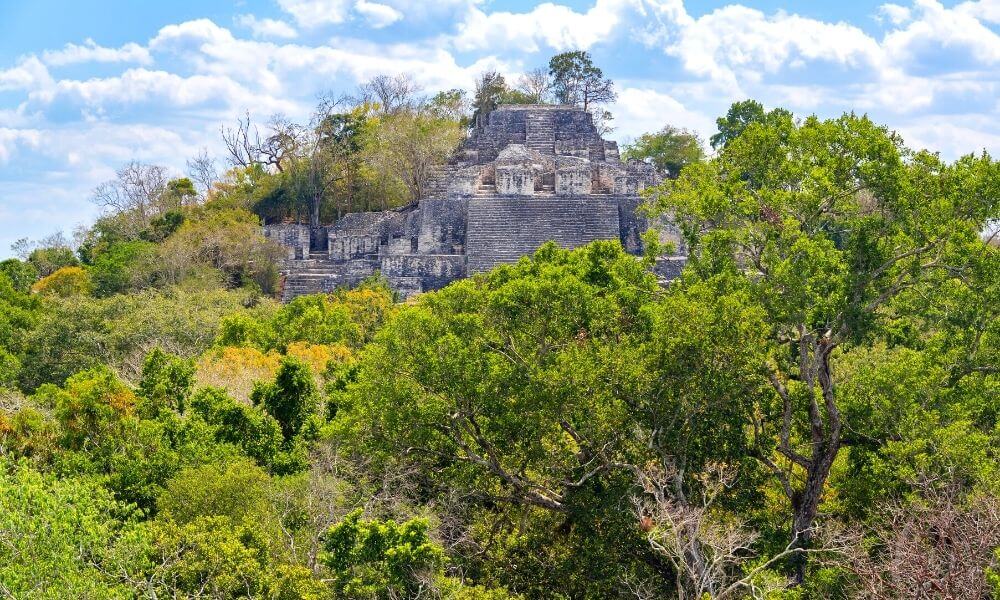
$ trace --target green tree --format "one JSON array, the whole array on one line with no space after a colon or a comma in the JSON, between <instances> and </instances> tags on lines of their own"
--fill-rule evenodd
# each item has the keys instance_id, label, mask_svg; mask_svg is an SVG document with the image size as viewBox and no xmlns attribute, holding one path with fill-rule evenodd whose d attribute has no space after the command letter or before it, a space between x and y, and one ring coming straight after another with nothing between
<instances>
[{"instance_id":1,"label":"green tree","mask_svg":"<svg viewBox=\"0 0 1000 600\"><path fill-rule=\"evenodd\" d=\"M43 385L31 398L34 405L53 413L58 427L55 433L58 446L54 451L53 462L64 472L99 476L119 500L136 506L147 515L155 511L155 500L163 485L178 469L212 459L220 453L211 440L211 431L198 421L184 421L165 413L155 420L140 418L135 412L137 400L132 391L106 367L99 367L72 375L62 389L52 385ZM34 427L39 434L46 435L45 428Z\"/></svg>"},{"instance_id":2,"label":"green tree","mask_svg":"<svg viewBox=\"0 0 1000 600\"><path fill-rule=\"evenodd\" d=\"M94 288L95 295L104 296L125 292L149 286L154 282L156 276L155 253L155 244L143 241L133 241L113 244L93 257L92 265L88 269Z\"/></svg>"},{"instance_id":3,"label":"green tree","mask_svg":"<svg viewBox=\"0 0 1000 600\"><path fill-rule=\"evenodd\" d=\"M400 597L413 598L425 593L432 583L431 577L440 570L445 560L443 549L428 538L428 521L414 518L401 524L391 520L383 522L361 521L361 510L349 514L344 520L330 528L324 539L325 556L321 559L332 572L336 593L348 598L390 599Z\"/></svg>"},{"instance_id":4,"label":"green tree","mask_svg":"<svg viewBox=\"0 0 1000 600\"><path fill-rule=\"evenodd\" d=\"M710 137L710 143L715 150L721 148L737 137L752 123L767 123L776 124L790 117L791 113L784 109L778 108L766 113L763 106L755 100L749 99L733 103L725 116L716 119L718 132Z\"/></svg>"},{"instance_id":5,"label":"green tree","mask_svg":"<svg viewBox=\"0 0 1000 600\"><path fill-rule=\"evenodd\" d=\"M656 207L674 214L690 251L689 265L680 285L711 285L721 290L740 289L765 311L769 332L767 356L758 369L767 375L775 403L764 403L754 424L756 456L771 469L789 500L792 518L791 538L797 546L808 547L830 473L846 437L843 381L837 370L837 357L884 333L890 311L906 310L895 302L908 290L927 290L942 286L964 288L971 282L957 275L997 256L979 237L987 222L998 218L998 165L987 156L968 156L948 165L934 154L908 151L897 137L866 118L849 115L826 121L811 117L796 125L789 114L771 111L775 117L751 123L736 137L728 138L717 160L687 167L676 182L666 182L655 196ZM923 308L910 306L904 317L919 322ZM797 580L804 578L804 561L799 561Z\"/></svg>"},{"instance_id":6,"label":"green tree","mask_svg":"<svg viewBox=\"0 0 1000 600\"><path fill-rule=\"evenodd\" d=\"M402 110L383 116L368 130L365 147L366 162L369 167L382 176L394 179L402 183L411 202L418 202L425 197L427 184L433 167L444 163L465 136L459 122L441 114L424 104L412 109Z\"/></svg>"},{"instance_id":7,"label":"green tree","mask_svg":"<svg viewBox=\"0 0 1000 600\"><path fill-rule=\"evenodd\" d=\"M648 162L655 166L662 176L672 179L677 178L683 168L687 165L702 161L705 157L701 141L695 133L668 125L658 132L643 134L632 144L626 147L623 158L640 160Z\"/></svg>"},{"instance_id":8,"label":"green tree","mask_svg":"<svg viewBox=\"0 0 1000 600\"><path fill-rule=\"evenodd\" d=\"M157 500L159 518L171 520L183 525L204 517L225 517L236 523L247 522L276 527L275 516L271 513L269 500L271 481L267 473L246 459L232 458L221 464L208 464L181 470L165 484L165 488Z\"/></svg>"},{"instance_id":9,"label":"green tree","mask_svg":"<svg viewBox=\"0 0 1000 600\"><path fill-rule=\"evenodd\" d=\"M157 243L161 242L171 235L182 225L186 218L184 213L180 210L169 210L158 216L151 219L149 226L141 232L139 237L143 240Z\"/></svg>"},{"instance_id":10,"label":"green tree","mask_svg":"<svg viewBox=\"0 0 1000 600\"><path fill-rule=\"evenodd\" d=\"M193 411L214 428L215 439L219 442L233 444L259 465L276 474L285 474L298 471L305 467L305 457L293 447L290 451L284 450L284 439L280 425L275 418L253 407L247 406L227 396L223 390L212 388L201 388L194 395L191 402Z\"/></svg>"},{"instance_id":11,"label":"green tree","mask_svg":"<svg viewBox=\"0 0 1000 600\"><path fill-rule=\"evenodd\" d=\"M31 367L22 372L21 385L28 391L43 383L61 383L74 373L103 363L119 371L128 379L135 380L139 378L143 361L150 348L157 346L170 349L178 355L193 356L209 348L217 336L219 324L223 317L242 310L249 295L244 291L207 290L203 291L170 288L163 290L152 290L97 299L86 297L54 298L46 302L45 310L39 313L29 335L23 341L23 363Z\"/></svg>"},{"instance_id":12,"label":"green tree","mask_svg":"<svg viewBox=\"0 0 1000 600\"><path fill-rule=\"evenodd\" d=\"M415 463L441 487L474 496L516 523L530 509L554 515L536 520L557 531L562 520L575 532L592 527L593 538L548 531L517 547L520 553L533 553L542 565L530 576L522 571L515 576L538 582L537 574L557 568L579 581L581 593L610 593L622 568L668 583L670 573L640 535L636 516L619 508L641 494L648 469L679 472L676 497L698 503L698 476L710 462L739 462L748 450L744 427L750 418L748 398L758 397L765 380L743 375L758 372L764 328L760 309L738 294L722 294L706 286L661 296L654 277L616 242L598 242L572 252L545 245L533 257L427 295L389 322L362 356L354 381L335 397L337 426L375 459ZM588 548L588 552L564 555L554 539ZM516 570L530 567L513 549L507 565ZM617 574L606 570L609 555L621 559ZM542 538L553 544L541 551Z\"/></svg>"},{"instance_id":13,"label":"green tree","mask_svg":"<svg viewBox=\"0 0 1000 600\"><path fill-rule=\"evenodd\" d=\"M552 85L557 101L563 104L577 105L586 110L591 110L596 105L613 102L617 97L612 80L605 78L601 69L594 65L590 54L585 51L570 51L553 56L549 62L549 74L552 80Z\"/></svg>"},{"instance_id":14,"label":"green tree","mask_svg":"<svg viewBox=\"0 0 1000 600\"><path fill-rule=\"evenodd\" d=\"M477 79L475 85L475 92L472 102L473 113L472 122L478 128L484 127L487 121L488 116L502 101L507 88L506 82L503 76L495 71L485 71Z\"/></svg>"},{"instance_id":15,"label":"green tree","mask_svg":"<svg viewBox=\"0 0 1000 600\"><path fill-rule=\"evenodd\" d=\"M185 177L171 180L167 182L161 201L168 211L172 210L176 210L193 203L198 199L198 193L191 179Z\"/></svg>"},{"instance_id":16,"label":"green tree","mask_svg":"<svg viewBox=\"0 0 1000 600\"><path fill-rule=\"evenodd\" d=\"M6 272L0 272L0 387L15 387L21 375L22 362L26 351L30 346L30 331L34 328L40 307L40 302L38 298L27 294L22 290L17 289Z\"/></svg>"},{"instance_id":17,"label":"green tree","mask_svg":"<svg viewBox=\"0 0 1000 600\"><path fill-rule=\"evenodd\" d=\"M0 262L0 272L6 275L9 279L14 290L23 294L30 291L31 286L38 278L38 271L32 263L12 258Z\"/></svg>"},{"instance_id":18,"label":"green tree","mask_svg":"<svg viewBox=\"0 0 1000 600\"><path fill-rule=\"evenodd\" d=\"M317 413L319 406L319 396L314 379L307 364L293 357L283 357L274 382L259 384L254 388L251 398L254 404L261 407L279 422L285 440L289 441L300 432L308 419Z\"/></svg>"},{"instance_id":19,"label":"green tree","mask_svg":"<svg viewBox=\"0 0 1000 600\"><path fill-rule=\"evenodd\" d=\"M79 261L73 251L61 237L52 245L48 245L36 248L28 255L27 260L35 269L40 277L45 277L65 267L75 267L79 265Z\"/></svg>"},{"instance_id":20,"label":"green tree","mask_svg":"<svg viewBox=\"0 0 1000 600\"><path fill-rule=\"evenodd\" d=\"M147 528L147 542L140 547L141 568L133 566L138 560L125 561L130 570L124 570L130 579L139 582L141 593L167 597L260 598L319 600L329 596L324 585L307 569L283 563L271 553L266 536L251 523L239 523L225 517L200 517L182 524L169 520L156 522Z\"/></svg>"},{"instance_id":21,"label":"green tree","mask_svg":"<svg viewBox=\"0 0 1000 600\"><path fill-rule=\"evenodd\" d=\"M144 409L155 416L166 410L172 410L180 413L184 412L193 387L195 369L193 361L170 355L158 347L150 352L144 361L137 393L145 400Z\"/></svg>"},{"instance_id":22,"label":"green tree","mask_svg":"<svg viewBox=\"0 0 1000 600\"><path fill-rule=\"evenodd\" d=\"M113 575L107 549L134 525L133 518L128 508L114 500L109 493L92 480L72 478L58 478L40 473L25 464L11 461L8 457L0 455L0 552L0 583L7 596L49 599L71 598L130 598L133 593Z\"/></svg>"}]
</instances>

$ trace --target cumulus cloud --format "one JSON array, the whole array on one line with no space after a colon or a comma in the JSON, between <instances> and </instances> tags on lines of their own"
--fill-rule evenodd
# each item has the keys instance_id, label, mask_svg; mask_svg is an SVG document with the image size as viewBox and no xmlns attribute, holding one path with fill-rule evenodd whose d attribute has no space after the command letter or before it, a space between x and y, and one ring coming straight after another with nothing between
<instances>
[{"instance_id":1,"label":"cumulus cloud","mask_svg":"<svg viewBox=\"0 0 1000 600\"><path fill-rule=\"evenodd\" d=\"M996 118L986 115L950 115L924 117L920 119L903 123L895 127L910 147L919 148L926 148L941 152L944 156L953 157L990 150L994 153L1000 148L1000 131L996 127Z\"/></svg>"},{"instance_id":2,"label":"cumulus cloud","mask_svg":"<svg viewBox=\"0 0 1000 600\"><path fill-rule=\"evenodd\" d=\"M620 90L616 103L610 107L614 115L615 137L623 140L636 138L644 133L658 130L668 124L689 129L698 133L704 142L715 129L714 121L702 113L690 108L670 94L646 88L632 87L625 87Z\"/></svg>"},{"instance_id":3,"label":"cumulus cloud","mask_svg":"<svg viewBox=\"0 0 1000 600\"><path fill-rule=\"evenodd\" d=\"M960 50L966 52L973 59L987 66L1000 63L1000 36L985 25L969 9L948 9L935 0L917 0L914 5L920 16L909 22L906 27L887 33L882 44L887 57L896 65L911 63L925 51L936 52L948 50Z\"/></svg>"},{"instance_id":4,"label":"cumulus cloud","mask_svg":"<svg viewBox=\"0 0 1000 600\"><path fill-rule=\"evenodd\" d=\"M515 48L533 53L543 46L557 50L586 49L608 38L621 22L621 16L628 3L618 0L597 0L593 7L582 14L566 6L547 2L534 7L530 12L518 13L500 11L488 13L472 5L453 40L456 47L464 51L491 48Z\"/></svg>"},{"instance_id":5,"label":"cumulus cloud","mask_svg":"<svg viewBox=\"0 0 1000 600\"><path fill-rule=\"evenodd\" d=\"M266 104L266 99L226 77L202 75L182 76L164 71L137 68L127 70L118 76L83 80L62 80L45 93L45 100L50 101L60 98L75 100L87 106L102 106L110 104L130 104L153 101L180 108L219 103L228 108L238 109L241 103Z\"/></svg>"},{"instance_id":6,"label":"cumulus cloud","mask_svg":"<svg viewBox=\"0 0 1000 600\"><path fill-rule=\"evenodd\" d=\"M281 9L293 16L299 26L313 28L325 25L338 24L343 22L348 18L349 5L347 0L277 0Z\"/></svg>"},{"instance_id":7,"label":"cumulus cloud","mask_svg":"<svg viewBox=\"0 0 1000 600\"><path fill-rule=\"evenodd\" d=\"M977 1L971 1L963 2L956 7L956 10L968 14L988 23L1000 24L1000 0L979 0Z\"/></svg>"},{"instance_id":8,"label":"cumulus cloud","mask_svg":"<svg viewBox=\"0 0 1000 600\"><path fill-rule=\"evenodd\" d=\"M237 16L236 23L239 25L250 29L254 37L259 38L274 38L291 39L297 37L298 33L293 27L284 21L267 18L259 19L251 13Z\"/></svg>"},{"instance_id":9,"label":"cumulus cloud","mask_svg":"<svg viewBox=\"0 0 1000 600\"><path fill-rule=\"evenodd\" d=\"M890 3L879 6L879 16L884 18L894 25L900 25L910 20L911 16L911 12L909 8L901 5Z\"/></svg>"},{"instance_id":10,"label":"cumulus cloud","mask_svg":"<svg viewBox=\"0 0 1000 600\"><path fill-rule=\"evenodd\" d=\"M20 60L17 65L5 70L0 70L0 91L25 90L31 90L49 86L53 84L53 80L46 66L35 56L28 56Z\"/></svg>"},{"instance_id":11,"label":"cumulus cloud","mask_svg":"<svg viewBox=\"0 0 1000 600\"><path fill-rule=\"evenodd\" d=\"M729 5L695 19L682 10L675 13L676 29L665 40L665 53L678 58L688 72L727 83L738 90L740 80L759 80L763 75L776 72L785 67L803 65L808 62L824 61L851 67L874 66L881 60L878 43L857 27L844 23L828 23L783 12L767 15L761 11L738 5Z\"/></svg>"},{"instance_id":12,"label":"cumulus cloud","mask_svg":"<svg viewBox=\"0 0 1000 600\"><path fill-rule=\"evenodd\" d=\"M376 2L370 2L366 0L358 0L355 4L355 10L364 17L373 28L381 28L392 24L403 18L403 14L398 10L389 5Z\"/></svg>"},{"instance_id":13,"label":"cumulus cloud","mask_svg":"<svg viewBox=\"0 0 1000 600\"><path fill-rule=\"evenodd\" d=\"M42 135L40 131L32 129L17 129L0 127L0 164L6 163L17 149L18 146L39 147L42 139Z\"/></svg>"},{"instance_id":14,"label":"cumulus cloud","mask_svg":"<svg viewBox=\"0 0 1000 600\"><path fill-rule=\"evenodd\" d=\"M42 56L45 63L51 66L62 66L90 62L116 63L120 62L137 63L147 65L152 63L152 58L147 49L133 42L128 43L118 48L112 48L100 46L92 39L87 38L82 45L68 43L61 50L45 51Z\"/></svg>"}]
</instances>

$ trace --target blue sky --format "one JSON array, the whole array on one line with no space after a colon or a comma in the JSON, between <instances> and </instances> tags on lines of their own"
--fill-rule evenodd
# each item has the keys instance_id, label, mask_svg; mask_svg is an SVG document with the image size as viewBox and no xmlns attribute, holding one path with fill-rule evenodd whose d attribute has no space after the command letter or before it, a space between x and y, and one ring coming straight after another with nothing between
<instances>
[{"instance_id":1,"label":"blue sky","mask_svg":"<svg viewBox=\"0 0 1000 600\"><path fill-rule=\"evenodd\" d=\"M378 73L408 72L429 92L456 87L469 88L478 72L496 68L515 81L519 73L545 64L552 54L569 49L587 49L618 87L613 137L623 142L668 123L712 135L714 120L735 100L750 97L806 115L835 116L847 111L863 112L899 131L911 146L934 149L951 159L970 152L1000 153L1000 0L886 2L754 2L659 0L303 0L182 0L170 2L70 0L0 0L0 257L18 237L38 238L89 223L97 214L90 192L129 159L163 165L180 177L188 159L204 148L224 166L218 129L248 110L261 121L278 112L304 121L321 92L348 92Z\"/></svg>"}]
</instances>

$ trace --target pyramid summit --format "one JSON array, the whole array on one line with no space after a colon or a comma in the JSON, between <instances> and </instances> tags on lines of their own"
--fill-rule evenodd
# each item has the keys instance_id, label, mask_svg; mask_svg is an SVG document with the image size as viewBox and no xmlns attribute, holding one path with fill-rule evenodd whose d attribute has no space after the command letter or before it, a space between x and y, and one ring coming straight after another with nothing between
<instances>
[{"instance_id":1,"label":"pyramid summit","mask_svg":"<svg viewBox=\"0 0 1000 600\"><path fill-rule=\"evenodd\" d=\"M641 234L648 228L646 218L637 213L642 189L660 182L653 167L641 161L621 161L617 143L602 138L590 113L578 107L561 105L510 105L497 108L462 142L447 164L435 168L420 201L396 210L348 214L330 226L311 229L307 224L266 224L265 235L285 247L283 299L353 285L379 271L403 297L442 287L453 280L516 261L550 240L569 249L597 240L619 240L629 253L642 253Z\"/></svg>"}]
</instances>

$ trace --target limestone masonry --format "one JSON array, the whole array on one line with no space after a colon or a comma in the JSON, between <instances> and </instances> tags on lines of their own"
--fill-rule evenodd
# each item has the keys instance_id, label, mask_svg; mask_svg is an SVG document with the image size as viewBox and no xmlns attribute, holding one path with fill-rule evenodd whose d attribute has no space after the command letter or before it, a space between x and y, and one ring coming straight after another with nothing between
<instances>
[{"instance_id":1,"label":"limestone masonry","mask_svg":"<svg viewBox=\"0 0 1000 600\"><path fill-rule=\"evenodd\" d=\"M569 249L597 240L618 239L629 253L642 253L641 235L647 227L646 219L636 213L642 189L659 181L652 167L640 161L621 162L616 142L602 140L588 112L571 106L502 106L489 114L486 125L473 131L447 163L432 172L426 196L417 204L391 211L348 214L333 225L310 231L309 225L285 224L265 225L265 235L283 245L289 251L284 266L283 299L353 285L379 271L403 297L442 287L455 279L518 260L549 240ZM664 262L667 277L682 263L677 260Z\"/></svg>"}]
</instances>

